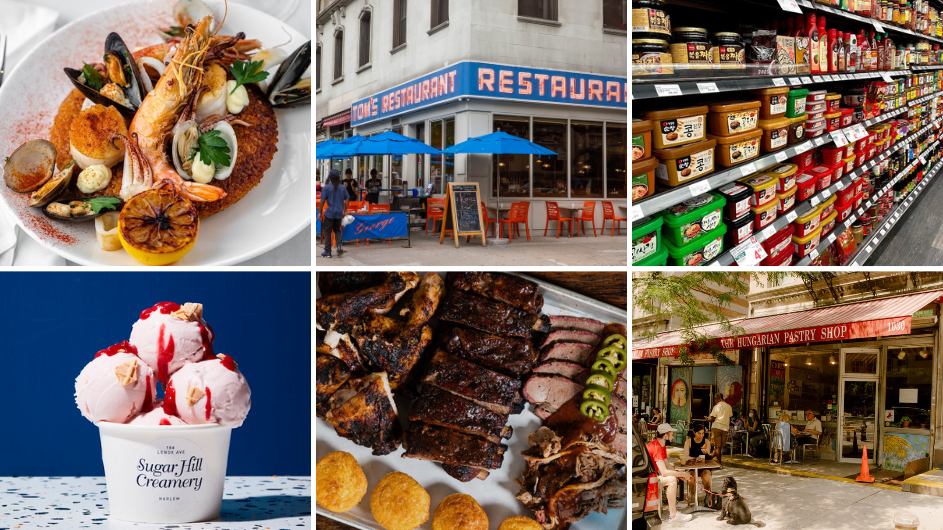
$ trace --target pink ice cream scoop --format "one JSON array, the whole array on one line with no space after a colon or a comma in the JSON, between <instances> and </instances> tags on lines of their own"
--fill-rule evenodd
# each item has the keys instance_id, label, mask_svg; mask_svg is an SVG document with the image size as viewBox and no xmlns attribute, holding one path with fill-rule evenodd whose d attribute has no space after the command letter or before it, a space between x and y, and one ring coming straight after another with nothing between
<instances>
[{"instance_id":1,"label":"pink ice cream scoop","mask_svg":"<svg viewBox=\"0 0 943 530\"><path fill-rule=\"evenodd\" d=\"M190 425L216 423L227 426L236 427L241 426L251 406L250 390L245 379L231 357L221 354L216 359L186 364L172 375L166 388L163 409L167 415L176 415Z\"/></svg>"},{"instance_id":2,"label":"pink ice cream scoop","mask_svg":"<svg viewBox=\"0 0 943 530\"><path fill-rule=\"evenodd\" d=\"M143 412L128 423L134 425L164 425L168 426L175 425L187 425L184 421L175 416L167 415L162 409L162 401L158 401L154 406L154 409L149 412Z\"/></svg>"},{"instance_id":3,"label":"pink ice cream scoop","mask_svg":"<svg viewBox=\"0 0 943 530\"><path fill-rule=\"evenodd\" d=\"M215 358L212 347L214 336L212 329L202 318L202 304L187 303L182 306L172 302L162 302L141 312L139 320L133 325L129 341L137 349L139 357L155 371L160 382L165 384L174 373L188 363Z\"/></svg>"},{"instance_id":4,"label":"pink ice cream scoop","mask_svg":"<svg viewBox=\"0 0 943 530\"><path fill-rule=\"evenodd\" d=\"M82 414L92 422L105 421L124 424L142 412L148 412L153 409L156 392L156 378L151 368L136 355L127 351L134 349L125 342L102 351L81 372L75 382L75 394L76 402Z\"/></svg>"}]
</instances>

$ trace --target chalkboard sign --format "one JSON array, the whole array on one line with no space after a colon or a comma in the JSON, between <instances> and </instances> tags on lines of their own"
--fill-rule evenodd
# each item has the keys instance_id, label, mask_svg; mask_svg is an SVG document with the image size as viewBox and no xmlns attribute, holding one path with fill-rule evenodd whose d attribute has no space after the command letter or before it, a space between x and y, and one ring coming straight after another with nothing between
<instances>
[{"instance_id":1,"label":"chalkboard sign","mask_svg":"<svg viewBox=\"0 0 943 530\"><path fill-rule=\"evenodd\" d=\"M481 235L482 246L486 245L484 228L481 215L478 183L448 183L445 208L443 215L444 224L440 239L440 244L444 241L446 230L454 231L456 248L460 245L458 236Z\"/></svg>"}]
</instances>

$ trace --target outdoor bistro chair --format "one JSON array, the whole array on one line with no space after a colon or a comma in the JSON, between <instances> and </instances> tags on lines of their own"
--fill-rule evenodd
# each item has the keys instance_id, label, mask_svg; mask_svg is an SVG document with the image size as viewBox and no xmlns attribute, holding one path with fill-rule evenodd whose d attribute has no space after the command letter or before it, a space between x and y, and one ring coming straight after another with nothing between
<instances>
[{"instance_id":1,"label":"outdoor bistro chair","mask_svg":"<svg viewBox=\"0 0 943 530\"><path fill-rule=\"evenodd\" d=\"M621 222L627 222L627 217L619 217L615 215L614 208L611 201L602 201L604 214L602 231L604 231L606 222L608 220L612 220L613 224L611 235L613 237L617 227L621 235Z\"/></svg>"},{"instance_id":2,"label":"outdoor bistro chair","mask_svg":"<svg viewBox=\"0 0 943 530\"><path fill-rule=\"evenodd\" d=\"M585 237L585 227L584 223L588 222L592 224L594 237L597 237L595 223L595 207L596 201L585 201L583 209L580 218L575 220L578 224L579 230L582 230L582 233Z\"/></svg>"},{"instance_id":3,"label":"outdoor bistro chair","mask_svg":"<svg viewBox=\"0 0 943 530\"><path fill-rule=\"evenodd\" d=\"M484 202L480 202L480 207L482 222L485 228L486 235L488 230L489 225L490 225L492 237L495 237L495 232L496 220L488 218L487 209ZM467 236L466 243L470 241L474 237L478 237L475 235Z\"/></svg>"},{"instance_id":4,"label":"outdoor bistro chair","mask_svg":"<svg viewBox=\"0 0 943 530\"><path fill-rule=\"evenodd\" d=\"M814 454L816 458L819 458L819 443L822 437L821 434L818 442L814 443L805 443L800 445L801 451L801 457L800 462L804 462L807 452L810 451Z\"/></svg>"},{"instance_id":5,"label":"outdoor bistro chair","mask_svg":"<svg viewBox=\"0 0 943 530\"><path fill-rule=\"evenodd\" d=\"M349 201L348 206L347 213L351 213L360 211L363 207L365 201Z\"/></svg>"},{"instance_id":6,"label":"outdoor bistro chair","mask_svg":"<svg viewBox=\"0 0 943 530\"><path fill-rule=\"evenodd\" d=\"M550 201L546 201L547 215L547 219L545 227L545 236L547 235L547 231L549 226L549 222L553 221L557 221L557 238L559 238L561 225L565 223L569 224L571 237L573 233L573 219L561 217L560 214L559 208L556 202Z\"/></svg>"},{"instance_id":7,"label":"outdoor bistro chair","mask_svg":"<svg viewBox=\"0 0 943 530\"><path fill-rule=\"evenodd\" d=\"M432 221L433 225L433 235L435 235L435 222L443 219L445 204L445 198L427 198L427 212L426 233L428 234L429 221Z\"/></svg>"},{"instance_id":8,"label":"outdoor bistro chair","mask_svg":"<svg viewBox=\"0 0 943 530\"><path fill-rule=\"evenodd\" d=\"M501 231L501 224L508 224L508 233L510 241L513 241L513 233L518 224L524 223L526 234L528 242L530 240L527 213L530 204L526 202L519 202L513 204L510 212L508 218L499 220L499 225L498 232L500 237Z\"/></svg>"}]
</instances>

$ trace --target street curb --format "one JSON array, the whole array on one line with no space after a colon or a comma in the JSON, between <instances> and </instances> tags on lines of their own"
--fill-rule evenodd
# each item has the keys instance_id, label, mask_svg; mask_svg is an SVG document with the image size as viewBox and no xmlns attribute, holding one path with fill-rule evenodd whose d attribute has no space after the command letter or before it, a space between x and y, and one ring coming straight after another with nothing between
<instances>
[{"instance_id":1,"label":"street curb","mask_svg":"<svg viewBox=\"0 0 943 530\"><path fill-rule=\"evenodd\" d=\"M728 467L747 469L781 475L832 480L850 483L865 486L898 491L902 491L902 487L885 484L858 482L850 478L819 474L818 473L796 470L791 470L787 468L765 464L732 460L723 460L723 466Z\"/></svg>"}]
</instances>

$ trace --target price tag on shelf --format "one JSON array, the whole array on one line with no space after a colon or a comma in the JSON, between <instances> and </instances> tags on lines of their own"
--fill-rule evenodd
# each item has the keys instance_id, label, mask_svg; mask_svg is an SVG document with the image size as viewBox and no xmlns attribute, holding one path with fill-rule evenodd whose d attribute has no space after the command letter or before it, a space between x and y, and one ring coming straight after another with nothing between
<instances>
[{"instance_id":1,"label":"price tag on shelf","mask_svg":"<svg viewBox=\"0 0 943 530\"><path fill-rule=\"evenodd\" d=\"M787 84L784 78L774 78L772 81L775 86L780 87L786 86Z\"/></svg>"},{"instance_id":2,"label":"price tag on shelf","mask_svg":"<svg viewBox=\"0 0 943 530\"><path fill-rule=\"evenodd\" d=\"M869 208L871 207L872 203L870 200L866 202L866 207Z\"/></svg>"},{"instance_id":3,"label":"price tag on shelf","mask_svg":"<svg viewBox=\"0 0 943 530\"><path fill-rule=\"evenodd\" d=\"M813 84L813 82L811 78L809 77L802 77L801 80L803 84Z\"/></svg>"},{"instance_id":4,"label":"price tag on shelf","mask_svg":"<svg viewBox=\"0 0 943 530\"><path fill-rule=\"evenodd\" d=\"M875 29L878 34L885 33L885 30L878 20L874 19L870 19Z\"/></svg>"},{"instance_id":5,"label":"price tag on shelf","mask_svg":"<svg viewBox=\"0 0 943 530\"><path fill-rule=\"evenodd\" d=\"M751 266L756 265L761 261L767 257L767 253L761 244L757 240L755 236L751 236L748 240L741 244L731 250L731 255L739 266Z\"/></svg>"},{"instance_id":6,"label":"price tag on shelf","mask_svg":"<svg viewBox=\"0 0 943 530\"><path fill-rule=\"evenodd\" d=\"M698 82L697 85L698 89L701 94L716 93L720 92L715 82Z\"/></svg>"},{"instance_id":7,"label":"price tag on shelf","mask_svg":"<svg viewBox=\"0 0 943 530\"><path fill-rule=\"evenodd\" d=\"M807 141L800 144L794 148L796 154L800 154L807 151L812 147L811 142L812 141Z\"/></svg>"},{"instance_id":8,"label":"price tag on shelf","mask_svg":"<svg viewBox=\"0 0 943 530\"><path fill-rule=\"evenodd\" d=\"M820 136L815 138L814 142L816 146L820 146L824 144L828 141L826 137L824 136Z\"/></svg>"},{"instance_id":9,"label":"price tag on shelf","mask_svg":"<svg viewBox=\"0 0 943 530\"><path fill-rule=\"evenodd\" d=\"M708 192L711 188L709 181L705 179L705 180L694 183L689 188L693 197L696 197L703 194Z\"/></svg>"},{"instance_id":10,"label":"price tag on shelf","mask_svg":"<svg viewBox=\"0 0 943 530\"><path fill-rule=\"evenodd\" d=\"M792 85L801 85L801 82L799 78L797 77L793 77L789 78L789 83Z\"/></svg>"},{"instance_id":11,"label":"price tag on shelf","mask_svg":"<svg viewBox=\"0 0 943 530\"><path fill-rule=\"evenodd\" d=\"M820 200L818 196L813 196L810 200L810 205L813 207L817 206L821 201Z\"/></svg>"},{"instance_id":12,"label":"price tag on shelf","mask_svg":"<svg viewBox=\"0 0 943 530\"><path fill-rule=\"evenodd\" d=\"M797 3L796 0L777 0L782 10L795 13L802 14L802 12Z\"/></svg>"},{"instance_id":13,"label":"price tag on shelf","mask_svg":"<svg viewBox=\"0 0 943 530\"><path fill-rule=\"evenodd\" d=\"M921 164L926 165L927 163L924 157L925 156L920 156L919 159L921 163Z\"/></svg>"},{"instance_id":14,"label":"price tag on shelf","mask_svg":"<svg viewBox=\"0 0 943 530\"><path fill-rule=\"evenodd\" d=\"M836 146L841 147L847 144L848 142L845 135L841 129L830 132L830 135L832 139Z\"/></svg>"},{"instance_id":15,"label":"price tag on shelf","mask_svg":"<svg viewBox=\"0 0 943 530\"><path fill-rule=\"evenodd\" d=\"M833 80L832 76L830 75L822 75L821 77L824 81L828 82L832 82Z\"/></svg>"},{"instance_id":16,"label":"price tag on shelf","mask_svg":"<svg viewBox=\"0 0 943 530\"><path fill-rule=\"evenodd\" d=\"M788 157L784 151L779 151L774 154L774 157L777 162L781 162L785 161Z\"/></svg>"},{"instance_id":17,"label":"price tag on shelf","mask_svg":"<svg viewBox=\"0 0 943 530\"><path fill-rule=\"evenodd\" d=\"M880 231L880 235L883 237L886 233L887 229L885 228Z\"/></svg>"},{"instance_id":18,"label":"price tag on shelf","mask_svg":"<svg viewBox=\"0 0 943 530\"><path fill-rule=\"evenodd\" d=\"M834 243L836 239L836 235L835 237L834 233L830 233L827 238L829 244Z\"/></svg>"},{"instance_id":19,"label":"price tag on shelf","mask_svg":"<svg viewBox=\"0 0 943 530\"><path fill-rule=\"evenodd\" d=\"M634 222L644 217L641 206L640 205L636 205L632 207L632 222Z\"/></svg>"},{"instance_id":20,"label":"price tag on shelf","mask_svg":"<svg viewBox=\"0 0 943 530\"><path fill-rule=\"evenodd\" d=\"M819 253L817 249L814 249L810 251L809 255L810 261L813 260L817 259L817 258L819 255Z\"/></svg>"},{"instance_id":21,"label":"price tag on shelf","mask_svg":"<svg viewBox=\"0 0 943 530\"><path fill-rule=\"evenodd\" d=\"M865 249L866 252L869 253L873 250L872 246L870 245L868 245Z\"/></svg>"},{"instance_id":22,"label":"price tag on shelf","mask_svg":"<svg viewBox=\"0 0 943 530\"><path fill-rule=\"evenodd\" d=\"M853 222L851 218L850 218L844 222L843 225L846 230L850 225L851 227L852 222Z\"/></svg>"},{"instance_id":23,"label":"price tag on shelf","mask_svg":"<svg viewBox=\"0 0 943 530\"><path fill-rule=\"evenodd\" d=\"M658 97L679 96L683 94L679 85L675 84L662 85L656 84L655 87Z\"/></svg>"},{"instance_id":24,"label":"price tag on shelf","mask_svg":"<svg viewBox=\"0 0 943 530\"><path fill-rule=\"evenodd\" d=\"M747 176L752 174L757 171L753 162L746 164L740 168L741 174L743 176Z\"/></svg>"},{"instance_id":25,"label":"price tag on shelf","mask_svg":"<svg viewBox=\"0 0 943 530\"><path fill-rule=\"evenodd\" d=\"M840 190L844 189L845 185L843 181L841 180L840 180L836 182L836 185L839 190Z\"/></svg>"},{"instance_id":26,"label":"price tag on shelf","mask_svg":"<svg viewBox=\"0 0 943 530\"><path fill-rule=\"evenodd\" d=\"M796 212L795 211L791 211L786 214L787 223L790 223L796 220L798 216Z\"/></svg>"},{"instance_id":27,"label":"price tag on shelf","mask_svg":"<svg viewBox=\"0 0 943 530\"><path fill-rule=\"evenodd\" d=\"M865 74L861 73L857 73L853 75L855 79L863 79L867 76Z\"/></svg>"},{"instance_id":28,"label":"price tag on shelf","mask_svg":"<svg viewBox=\"0 0 943 530\"><path fill-rule=\"evenodd\" d=\"M827 200L830 196L831 198L831 193L828 189L824 189L822 193L823 198Z\"/></svg>"},{"instance_id":29,"label":"price tag on shelf","mask_svg":"<svg viewBox=\"0 0 943 530\"><path fill-rule=\"evenodd\" d=\"M773 236L776 232L775 226L771 225L767 227L761 232L761 234L764 240L769 238Z\"/></svg>"}]
</instances>

